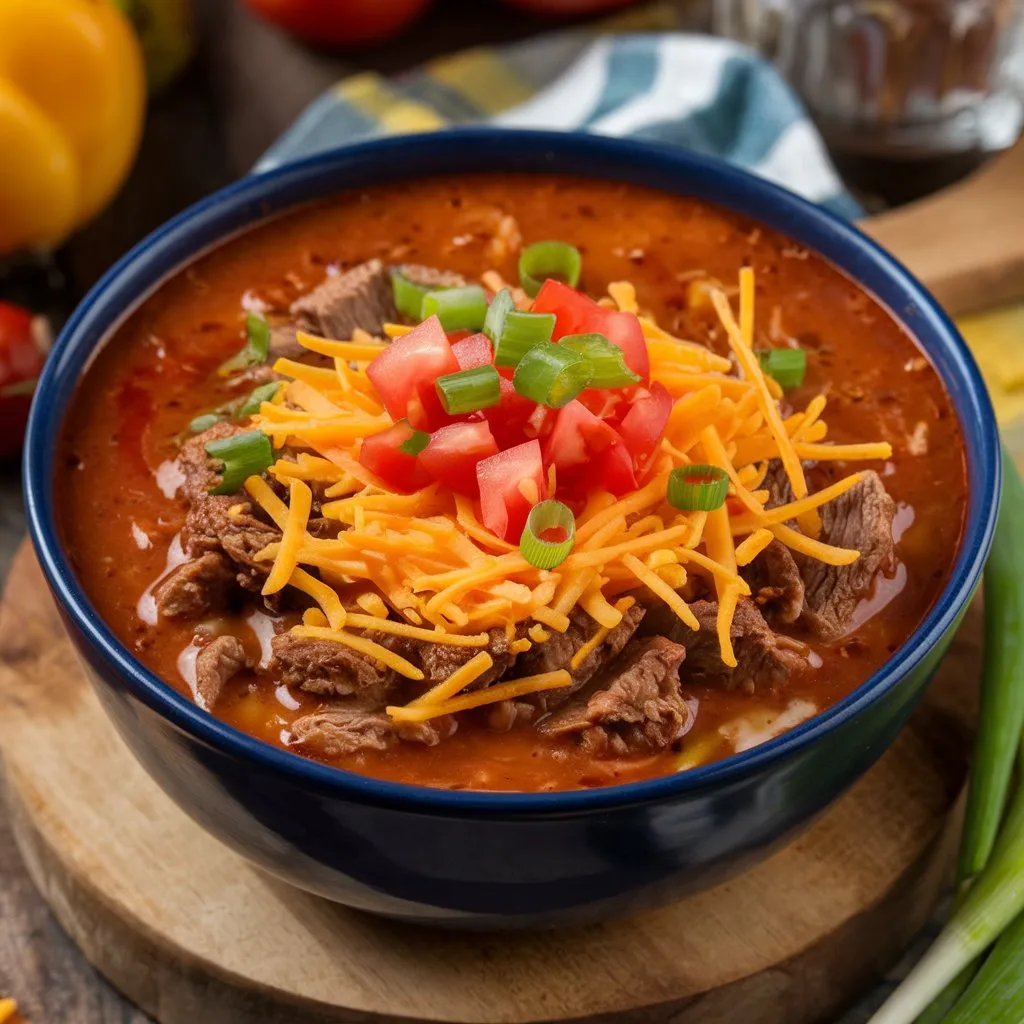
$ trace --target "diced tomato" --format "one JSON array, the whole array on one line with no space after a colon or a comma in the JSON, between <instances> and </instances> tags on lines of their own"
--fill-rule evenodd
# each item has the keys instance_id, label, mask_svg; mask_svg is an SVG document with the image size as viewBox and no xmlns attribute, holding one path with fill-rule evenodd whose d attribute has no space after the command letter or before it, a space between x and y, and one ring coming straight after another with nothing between
<instances>
[{"instance_id":1,"label":"diced tomato","mask_svg":"<svg viewBox=\"0 0 1024 1024\"><path fill-rule=\"evenodd\" d=\"M606 449L598 458L594 468L594 474L599 486L618 497L637 489L637 483L632 460L624 444L618 441Z\"/></svg>"},{"instance_id":2,"label":"diced tomato","mask_svg":"<svg viewBox=\"0 0 1024 1024\"><path fill-rule=\"evenodd\" d=\"M501 398L499 404L484 410L484 415L491 427L492 433L501 449L513 447L527 439L525 429L529 419L537 407L535 403L516 392L511 379L513 369L499 367Z\"/></svg>"},{"instance_id":3,"label":"diced tomato","mask_svg":"<svg viewBox=\"0 0 1024 1024\"><path fill-rule=\"evenodd\" d=\"M496 535L514 543L519 543L529 513L534 504L546 497L546 482L539 441L533 440L509 449L482 461L477 466L477 479L479 488L482 520L485 526Z\"/></svg>"},{"instance_id":4,"label":"diced tomato","mask_svg":"<svg viewBox=\"0 0 1024 1024\"><path fill-rule=\"evenodd\" d=\"M470 369L491 364L493 360L493 351L490 340L483 333L476 333L452 343L452 351L457 361L460 370Z\"/></svg>"},{"instance_id":5,"label":"diced tomato","mask_svg":"<svg viewBox=\"0 0 1024 1024\"><path fill-rule=\"evenodd\" d=\"M20 453L35 383L42 369L48 346L48 330L42 318L34 318L30 312L12 304L0 301L0 458L7 458Z\"/></svg>"},{"instance_id":6,"label":"diced tomato","mask_svg":"<svg viewBox=\"0 0 1024 1024\"><path fill-rule=\"evenodd\" d=\"M561 471L588 463L608 447L621 442L617 433L610 425L596 416L577 400L573 400L558 411L553 428L544 445L545 464L553 464Z\"/></svg>"},{"instance_id":7,"label":"diced tomato","mask_svg":"<svg viewBox=\"0 0 1024 1024\"><path fill-rule=\"evenodd\" d=\"M649 379L650 367L646 343L638 317L634 314L604 308L582 293L552 279L544 282L533 304L533 311L555 313L556 325L553 335L555 341L569 334L594 333L602 334L623 351L626 365L645 382Z\"/></svg>"},{"instance_id":8,"label":"diced tomato","mask_svg":"<svg viewBox=\"0 0 1024 1024\"><path fill-rule=\"evenodd\" d=\"M553 313L557 320L552 336L555 342L566 335L584 333L584 325L600 307L586 295L557 280L549 278L545 281L534 300L532 312Z\"/></svg>"},{"instance_id":9,"label":"diced tomato","mask_svg":"<svg viewBox=\"0 0 1024 1024\"><path fill-rule=\"evenodd\" d=\"M406 419L414 428L430 430L451 421L443 409L434 384L438 376L458 372L460 367L438 318L434 315L402 337L397 339L369 365L366 372L381 398L387 411L395 421Z\"/></svg>"},{"instance_id":10,"label":"diced tomato","mask_svg":"<svg viewBox=\"0 0 1024 1024\"><path fill-rule=\"evenodd\" d=\"M661 383L656 382L648 389L637 389L631 400L629 410L623 417L619 431L626 446L638 466L642 466L654 451L660 442L673 405L673 399Z\"/></svg>"},{"instance_id":11,"label":"diced tomato","mask_svg":"<svg viewBox=\"0 0 1024 1024\"><path fill-rule=\"evenodd\" d=\"M403 493L411 493L430 483L430 479L417 456L400 451L400 446L411 439L414 431L407 422L402 421L387 429L364 439L359 452L359 462L391 489Z\"/></svg>"},{"instance_id":12,"label":"diced tomato","mask_svg":"<svg viewBox=\"0 0 1024 1024\"><path fill-rule=\"evenodd\" d=\"M558 412L553 409L537 403L524 426L524 433L528 439L538 438L542 440L548 436L553 428Z\"/></svg>"},{"instance_id":13,"label":"diced tomato","mask_svg":"<svg viewBox=\"0 0 1024 1024\"><path fill-rule=\"evenodd\" d=\"M432 435L429 443L420 455L421 464L431 477L447 488L475 497L478 491L477 478L477 465L483 460L497 455L499 450L486 419L473 422L459 422L441 428Z\"/></svg>"}]
</instances>

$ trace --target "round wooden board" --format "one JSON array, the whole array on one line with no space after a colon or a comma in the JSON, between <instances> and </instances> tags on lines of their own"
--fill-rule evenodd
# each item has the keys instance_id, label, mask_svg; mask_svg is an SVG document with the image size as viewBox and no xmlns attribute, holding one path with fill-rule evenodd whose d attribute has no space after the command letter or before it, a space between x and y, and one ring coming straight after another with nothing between
<instances>
[{"instance_id":1,"label":"round wooden board","mask_svg":"<svg viewBox=\"0 0 1024 1024\"><path fill-rule=\"evenodd\" d=\"M953 809L964 780L972 721L980 635L977 608L972 610L922 707L881 762L800 839L752 871L680 904L596 927L530 934L488 935L440 932L378 919L321 900L264 877L203 832L145 775L108 723L81 672L30 549L24 547L8 582L0 623L0 736L16 836L31 873L60 921L102 973L162 1024L300 1024L315 1021L527 1022L565 1020L692 1024L797 1024L822 1020L856 996L891 964L930 912L948 876L955 840Z\"/></svg>"}]
</instances>

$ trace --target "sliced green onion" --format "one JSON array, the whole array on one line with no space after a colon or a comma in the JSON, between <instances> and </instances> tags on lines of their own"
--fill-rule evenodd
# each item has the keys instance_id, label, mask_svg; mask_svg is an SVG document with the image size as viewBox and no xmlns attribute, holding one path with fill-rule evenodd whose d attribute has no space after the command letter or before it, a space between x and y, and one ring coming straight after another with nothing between
<instances>
[{"instance_id":1,"label":"sliced green onion","mask_svg":"<svg viewBox=\"0 0 1024 1024\"><path fill-rule=\"evenodd\" d=\"M498 404L501 398L500 379L498 372L493 365L485 365L438 377L435 382L436 390L448 415L458 415L491 407Z\"/></svg>"},{"instance_id":2,"label":"sliced green onion","mask_svg":"<svg viewBox=\"0 0 1024 1024\"><path fill-rule=\"evenodd\" d=\"M488 312L486 294L481 286L468 286L430 291L423 296L421 320L437 315L445 331L467 330L478 331L483 325Z\"/></svg>"},{"instance_id":3,"label":"sliced green onion","mask_svg":"<svg viewBox=\"0 0 1024 1024\"><path fill-rule=\"evenodd\" d=\"M536 504L530 511L520 542L520 554L534 566L541 569L551 569L563 562L573 549L575 538L575 519L569 507L560 501L549 499ZM556 537L546 536L553 533Z\"/></svg>"},{"instance_id":4,"label":"sliced green onion","mask_svg":"<svg viewBox=\"0 0 1024 1024\"><path fill-rule=\"evenodd\" d=\"M260 429L205 443L204 448L210 456L223 462L222 479L220 484L208 492L215 495L236 493L250 476L260 474L270 467L274 459L269 439Z\"/></svg>"},{"instance_id":5,"label":"sliced green onion","mask_svg":"<svg viewBox=\"0 0 1024 1024\"><path fill-rule=\"evenodd\" d=\"M578 248L560 241L551 240L535 243L524 249L520 256L518 267L521 286L531 298L537 295L546 278L555 278L575 288L579 282L582 263L582 258Z\"/></svg>"},{"instance_id":6,"label":"sliced green onion","mask_svg":"<svg viewBox=\"0 0 1024 1024\"><path fill-rule=\"evenodd\" d=\"M235 414L237 419L241 419L259 412L262 403L273 399L283 382L279 381L273 381L257 387L248 395Z\"/></svg>"},{"instance_id":7,"label":"sliced green onion","mask_svg":"<svg viewBox=\"0 0 1024 1024\"><path fill-rule=\"evenodd\" d=\"M194 434L198 434L210 429L217 424L225 421L226 416L218 413L207 413L196 417L190 421L188 429Z\"/></svg>"},{"instance_id":8,"label":"sliced green onion","mask_svg":"<svg viewBox=\"0 0 1024 1024\"><path fill-rule=\"evenodd\" d=\"M398 271L392 271L392 284L394 305L399 313L415 322L419 322L424 319L422 311L423 301L428 289L415 284Z\"/></svg>"},{"instance_id":9,"label":"sliced green onion","mask_svg":"<svg viewBox=\"0 0 1024 1024\"><path fill-rule=\"evenodd\" d=\"M514 301L508 289L503 289L495 295L488 308L482 328L483 333L496 345L502 333L507 315L515 308Z\"/></svg>"},{"instance_id":10,"label":"sliced green onion","mask_svg":"<svg viewBox=\"0 0 1024 1024\"><path fill-rule=\"evenodd\" d=\"M555 344L548 342L533 346L520 360L513 377L514 388L520 394L539 404L557 409L567 404L588 386L592 377L592 371L589 361L579 354Z\"/></svg>"},{"instance_id":11,"label":"sliced green onion","mask_svg":"<svg viewBox=\"0 0 1024 1024\"><path fill-rule=\"evenodd\" d=\"M253 365L265 362L269 358L270 344L270 330L265 319L257 314L251 312L246 315L245 325L246 333L246 344L238 353L223 363L218 370L219 375L226 376Z\"/></svg>"},{"instance_id":12,"label":"sliced green onion","mask_svg":"<svg viewBox=\"0 0 1024 1024\"><path fill-rule=\"evenodd\" d=\"M593 371L593 377L589 387L609 389L627 387L640 381L641 377L630 370L625 362L623 351L604 336L597 333L564 336L558 343L583 355L590 361Z\"/></svg>"},{"instance_id":13,"label":"sliced green onion","mask_svg":"<svg viewBox=\"0 0 1024 1024\"><path fill-rule=\"evenodd\" d=\"M669 504L678 509L686 511L714 511L724 504L728 488L729 479L725 471L715 466L703 464L694 464L675 468L670 474L667 489L667 499Z\"/></svg>"},{"instance_id":14,"label":"sliced green onion","mask_svg":"<svg viewBox=\"0 0 1024 1024\"><path fill-rule=\"evenodd\" d=\"M1020 915L1005 932L983 964L965 994L956 1004L952 1012L944 1019L943 1024L1019 1024L1024 1018L1024 926L1024 915Z\"/></svg>"},{"instance_id":15,"label":"sliced green onion","mask_svg":"<svg viewBox=\"0 0 1024 1024\"><path fill-rule=\"evenodd\" d=\"M763 371L773 377L782 388L787 389L799 387L803 382L806 370L806 353L803 349L795 348L780 348L761 353L759 357Z\"/></svg>"},{"instance_id":16,"label":"sliced green onion","mask_svg":"<svg viewBox=\"0 0 1024 1024\"><path fill-rule=\"evenodd\" d=\"M495 349L495 365L512 367L517 366L527 352L537 345L550 341L555 325L555 314L512 311L506 316L502 332Z\"/></svg>"},{"instance_id":17,"label":"sliced green onion","mask_svg":"<svg viewBox=\"0 0 1024 1024\"><path fill-rule=\"evenodd\" d=\"M429 444L431 437L429 433L424 431L410 428L411 432L410 436L398 446L398 451L406 455L415 456L419 455L426 447ZM400 423L407 423L404 420Z\"/></svg>"}]
</instances>

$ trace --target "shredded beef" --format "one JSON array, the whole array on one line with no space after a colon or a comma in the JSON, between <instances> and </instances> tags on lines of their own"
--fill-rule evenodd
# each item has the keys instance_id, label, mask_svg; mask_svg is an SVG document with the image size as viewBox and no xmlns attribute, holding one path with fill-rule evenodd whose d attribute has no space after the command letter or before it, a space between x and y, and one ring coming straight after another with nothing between
<instances>
[{"instance_id":1,"label":"shredded beef","mask_svg":"<svg viewBox=\"0 0 1024 1024\"><path fill-rule=\"evenodd\" d=\"M409 280L422 287L429 288L449 288L466 286L467 282L463 276L455 272L442 270L418 264L405 264L398 267L399 271Z\"/></svg>"},{"instance_id":2,"label":"shredded beef","mask_svg":"<svg viewBox=\"0 0 1024 1024\"><path fill-rule=\"evenodd\" d=\"M231 495L213 496L204 494L193 502L186 515L185 533L187 554L194 557L206 552L223 552L236 564L236 580L241 587L259 593L271 563L256 560L256 555L268 545L280 539L281 535L277 527L264 522L254 515L252 505L247 501Z\"/></svg>"},{"instance_id":3,"label":"shredded beef","mask_svg":"<svg viewBox=\"0 0 1024 1024\"><path fill-rule=\"evenodd\" d=\"M195 661L196 681L196 701L203 708L209 710L215 706L227 682L247 665L245 650L240 640L233 636L224 635L215 638L199 650Z\"/></svg>"},{"instance_id":4,"label":"shredded beef","mask_svg":"<svg viewBox=\"0 0 1024 1024\"><path fill-rule=\"evenodd\" d=\"M385 750L399 740L433 746L453 733L457 725L448 715L420 723L394 723L386 713L341 704L322 711L300 717L291 727L293 741L324 757L339 757L372 750Z\"/></svg>"},{"instance_id":5,"label":"shredded beef","mask_svg":"<svg viewBox=\"0 0 1024 1024\"><path fill-rule=\"evenodd\" d=\"M392 669L381 667L372 659L342 644L327 640L299 637L289 633L281 633L272 639L273 659L270 666L271 673L286 685L298 687L310 693L340 697L356 695L367 704L382 707L399 682L398 676Z\"/></svg>"},{"instance_id":6,"label":"shredded beef","mask_svg":"<svg viewBox=\"0 0 1024 1024\"><path fill-rule=\"evenodd\" d=\"M679 739L693 726L695 706L683 698L680 687L679 668L687 654L683 647L663 637L650 637L629 643L618 660L607 667L597 681L598 689L590 688L539 724L540 731L557 735L577 733L585 750L593 756L624 755L664 749Z\"/></svg>"},{"instance_id":7,"label":"shredded beef","mask_svg":"<svg viewBox=\"0 0 1024 1024\"><path fill-rule=\"evenodd\" d=\"M803 611L805 588L802 576L790 549L778 540L773 540L742 573L750 587L754 601L770 622L781 625L791 624L797 621Z\"/></svg>"},{"instance_id":8,"label":"shredded beef","mask_svg":"<svg viewBox=\"0 0 1024 1024\"><path fill-rule=\"evenodd\" d=\"M781 505L791 503L794 499L792 488L788 476L781 460L776 459L771 461L761 487L768 490L770 495L766 507L771 508Z\"/></svg>"},{"instance_id":9,"label":"shredded beef","mask_svg":"<svg viewBox=\"0 0 1024 1024\"><path fill-rule=\"evenodd\" d=\"M300 345L297 339L298 325L291 322L271 325L269 352L271 361L281 358L296 360L311 354Z\"/></svg>"},{"instance_id":10,"label":"shredded beef","mask_svg":"<svg viewBox=\"0 0 1024 1024\"><path fill-rule=\"evenodd\" d=\"M230 561L222 554L215 552L208 552L177 567L155 587L153 595L159 613L166 618L198 619L211 610L221 609L226 603L235 580L235 571Z\"/></svg>"},{"instance_id":11,"label":"shredded beef","mask_svg":"<svg viewBox=\"0 0 1024 1024\"><path fill-rule=\"evenodd\" d=\"M805 663L799 651L800 645L786 637L774 634L754 603L746 598L741 598L735 610L730 635L737 664L734 669L723 664L717 633L718 604L714 601L696 601L690 606L701 627L696 634L680 622L672 638L686 647L687 654L683 677L688 682L723 686L728 689L740 688L748 692L778 684L803 667Z\"/></svg>"},{"instance_id":12,"label":"shredded beef","mask_svg":"<svg viewBox=\"0 0 1024 1024\"><path fill-rule=\"evenodd\" d=\"M486 687L506 674L516 661L516 655L509 651L509 642L504 629L493 629L488 632L489 644L484 648L473 648L434 643L427 641L407 641L401 653L424 671L427 685L434 685L443 681L478 654L482 650L486 650L491 656L494 666L473 682L473 689Z\"/></svg>"},{"instance_id":13,"label":"shredded beef","mask_svg":"<svg viewBox=\"0 0 1024 1024\"><path fill-rule=\"evenodd\" d=\"M299 326L321 336L338 340L348 340L358 327L372 334L380 334L383 323L395 317L391 277L387 267L378 258L361 264L343 273L327 277L317 288L295 301L291 307L291 313L298 318Z\"/></svg>"},{"instance_id":14,"label":"shredded beef","mask_svg":"<svg viewBox=\"0 0 1024 1024\"><path fill-rule=\"evenodd\" d=\"M891 530L896 507L876 472L870 470L861 481L822 509L822 540L831 545L859 550L861 556L849 566L832 566L810 558L801 559L805 588L805 605L803 621L816 636L830 641L846 633L858 602L869 594L878 571L892 573L894 563L894 544Z\"/></svg>"},{"instance_id":15,"label":"shredded beef","mask_svg":"<svg viewBox=\"0 0 1024 1024\"><path fill-rule=\"evenodd\" d=\"M224 439L245 431L245 426L228 422L221 422L185 442L178 453L177 464L184 477L180 490L180 495L190 502L208 495L209 490L220 482L222 465L220 461L210 457L205 450L205 445L212 441Z\"/></svg>"},{"instance_id":16,"label":"shredded beef","mask_svg":"<svg viewBox=\"0 0 1024 1024\"><path fill-rule=\"evenodd\" d=\"M572 687L538 693L530 699L542 709L550 709L559 705L591 679L598 669L619 654L632 637L644 616L646 610L638 604L626 611L620 624L609 632L606 638L575 668L571 667L572 658L586 643L598 628L594 620L580 610L574 610L570 616L570 625L565 634L549 629L550 638L519 656L516 675L525 676L565 669L569 670L572 678Z\"/></svg>"}]
</instances>

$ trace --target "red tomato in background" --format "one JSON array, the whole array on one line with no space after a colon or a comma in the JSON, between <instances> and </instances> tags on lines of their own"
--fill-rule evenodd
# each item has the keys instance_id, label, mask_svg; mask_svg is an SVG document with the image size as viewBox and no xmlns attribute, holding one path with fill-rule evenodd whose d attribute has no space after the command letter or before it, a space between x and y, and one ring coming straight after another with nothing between
<instances>
[{"instance_id":1,"label":"red tomato in background","mask_svg":"<svg viewBox=\"0 0 1024 1024\"><path fill-rule=\"evenodd\" d=\"M433 0L247 0L248 5L263 17L290 32L312 42L329 46L358 46L382 41L398 33L418 17Z\"/></svg>"},{"instance_id":2,"label":"red tomato in background","mask_svg":"<svg viewBox=\"0 0 1024 1024\"><path fill-rule=\"evenodd\" d=\"M477 478L480 494L481 516L484 524L492 533L513 543L519 543L529 513L535 502L524 491L535 490L538 502L546 497L546 480L539 441L533 440L502 452L479 463L477 467Z\"/></svg>"},{"instance_id":3,"label":"red tomato in background","mask_svg":"<svg viewBox=\"0 0 1024 1024\"><path fill-rule=\"evenodd\" d=\"M20 453L35 383L42 370L49 343L44 321L35 319L30 312L12 304L0 302L0 458L12 457Z\"/></svg>"},{"instance_id":4,"label":"red tomato in background","mask_svg":"<svg viewBox=\"0 0 1024 1024\"><path fill-rule=\"evenodd\" d=\"M565 17L577 15L583 15L612 9L627 6L637 0L504 0L509 5L532 13L547 14Z\"/></svg>"},{"instance_id":5,"label":"red tomato in background","mask_svg":"<svg viewBox=\"0 0 1024 1024\"><path fill-rule=\"evenodd\" d=\"M441 428L432 434L430 442L420 455L420 460L425 470L444 487L474 497L478 494L477 465L483 460L498 454L499 449L486 420L468 422L459 422Z\"/></svg>"},{"instance_id":6,"label":"red tomato in background","mask_svg":"<svg viewBox=\"0 0 1024 1024\"><path fill-rule=\"evenodd\" d=\"M404 421L376 434L364 438L358 456L360 463L390 488L401 493L412 493L429 483L430 479L416 456L401 451L400 447L413 436L413 429Z\"/></svg>"}]
</instances>

